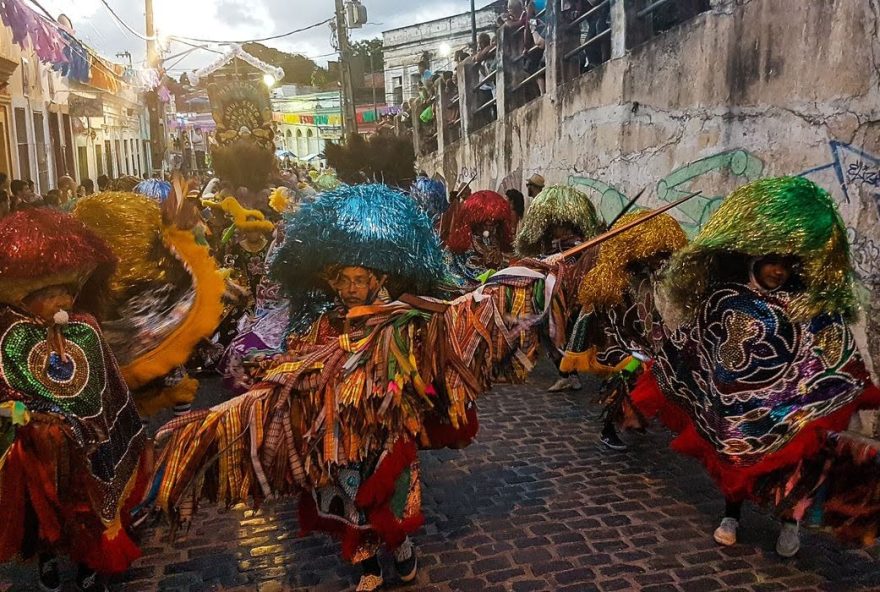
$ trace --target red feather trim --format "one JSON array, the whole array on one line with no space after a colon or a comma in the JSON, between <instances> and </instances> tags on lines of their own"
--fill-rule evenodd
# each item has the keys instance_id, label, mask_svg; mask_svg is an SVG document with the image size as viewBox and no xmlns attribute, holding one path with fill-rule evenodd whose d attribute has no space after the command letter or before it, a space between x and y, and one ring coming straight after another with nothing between
<instances>
[{"instance_id":1,"label":"red feather trim","mask_svg":"<svg viewBox=\"0 0 880 592\"><path fill-rule=\"evenodd\" d=\"M15 441L9 449L2 473L0 477L0 500L2 500L4 516L3 528L0 528L0 562L7 562L19 554L23 544L25 513L25 465L22 458L20 441Z\"/></svg>"},{"instance_id":2,"label":"red feather trim","mask_svg":"<svg viewBox=\"0 0 880 592\"><path fill-rule=\"evenodd\" d=\"M400 440L396 442L389 453L384 456L371 476L360 486L354 503L360 508L367 510L388 504L387 503L395 493L396 481L405 469L415 463L417 456L417 448L413 440Z\"/></svg>"},{"instance_id":3,"label":"red feather trim","mask_svg":"<svg viewBox=\"0 0 880 592\"><path fill-rule=\"evenodd\" d=\"M442 421L438 415L433 413L426 416L423 422L424 432L429 443L421 449L432 450L437 450L445 448L462 449L468 446L475 438L479 429L479 423L476 406L466 409L467 422L456 429L447 421Z\"/></svg>"},{"instance_id":4,"label":"red feather trim","mask_svg":"<svg viewBox=\"0 0 880 592\"><path fill-rule=\"evenodd\" d=\"M632 394L633 401L645 416L659 416L662 422L678 436L670 443L674 451L699 459L728 500L742 500L751 497L756 480L762 476L784 467L795 464L818 453L825 440L827 432L845 431L853 414L859 410L880 407L880 390L872 384L868 385L860 397L848 405L825 417L816 420L801 429L800 433L781 449L766 455L759 463L745 467L735 466L721 459L713 446L700 435L689 417L682 409L666 400L651 373L646 371L639 380Z\"/></svg>"},{"instance_id":5,"label":"red feather trim","mask_svg":"<svg viewBox=\"0 0 880 592\"><path fill-rule=\"evenodd\" d=\"M358 550L363 544L368 543L371 532L365 529L359 529L351 526L342 520L322 517L319 513L314 498L307 492L303 492L300 497L298 508L300 528L300 535L305 536L313 532L322 532L332 536L341 542L341 555L347 561L351 561Z\"/></svg>"},{"instance_id":6,"label":"red feather trim","mask_svg":"<svg viewBox=\"0 0 880 592\"><path fill-rule=\"evenodd\" d=\"M466 252L472 248L472 226L479 224L492 223L501 223L501 234L499 238L502 251L507 252L511 249L513 234L513 213L509 203L505 197L493 191L477 191L467 198L458 210L454 223L455 227L451 229L447 244L451 252L459 254Z\"/></svg>"}]
</instances>

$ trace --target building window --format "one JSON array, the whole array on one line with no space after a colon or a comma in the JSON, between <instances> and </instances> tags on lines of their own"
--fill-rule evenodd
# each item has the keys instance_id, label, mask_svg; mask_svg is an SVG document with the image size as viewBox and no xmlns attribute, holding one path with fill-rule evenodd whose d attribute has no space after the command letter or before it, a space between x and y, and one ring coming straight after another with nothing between
<instances>
[{"instance_id":1,"label":"building window","mask_svg":"<svg viewBox=\"0 0 880 592\"><path fill-rule=\"evenodd\" d=\"M131 165L130 146L128 140L124 138L123 142L126 173L130 175L133 173Z\"/></svg>"},{"instance_id":2,"label":"building window","mask_svg":"<svg viewBox=\"0 0 880 592\"><path fill-rule=\"evenodd\" d=\"M67 166L68 174L73 174L74 169L73 162L73 148L74 144L72 134L72 126L70 114L63 114L61 116L63 139L64 137L65 153L65 161ZM80 177L84 178L88 176L88 168L86 171L80 173Z\"/></svg>"},{"instance_id":3,"label":"building window","mask_svg":"<svg viewBox=\"0 0 880 592\"><path fill-rule=\"evenodd\" d=\"M88 157L88 149L85 145L77 147L78 159L80 174L80 184L83 179L87 178L89 174Z\"/></svg>"},{"instance_id":4,"label":"building window","mask_svg":"<svg viewBox=\"0 0 880 592\"><path fill-rule=\"evenodd\" d=\"M30 153L28 140L26 112L24 108L15 108L14 112L16 135L18 151L19 174L19 178L23 179L27 179L31 177Z\"/></svg>"},{"instance_id":5,"label":"building window","mask_svg":"<svg viewBox=\"0 0 880 592\"><path fill-rule=\"evenodd\" d=\"M97 142L94 147L96 168L97 177L105 174L105 167L102 146Z\"/></svg>"},{"instance_id":6,"label":"building window","mask_svg":"<svg viewBox=\"0 0 880 592\"><path fill-rule=\"evenodd\" d=\"M22 91L23 96L29 96L30 86L30 76L29 63L26 58L21 58L21 69Z\"/></svg>"},{"instance_id":7,"label":"building window","mask_svg":"<svg viewBox=\"0 0 880 592\"><path fill-rule=\"evenodd\" d=\"M115 159L117 176L122 178L124 169L122 162L122 154L121 143L118 139L114 141L115 147Z\"/></svg>"},{"instance_id":8,"label":"building window","mask_svg":"<svg viewBox=\"0 0 880 592\"><path fill-rule=\"evenodd\" d=\"M112 148L111 141L107 140L106 139L104 148L105 154L106 170L105 174L107 174L110 178L114 178L116 175L113 162Z\"/></svg>"},{"instance_id":9,"label":"building window","mask_svg":"<svg viewBox=\"0 0 880 592\"><path fill-rule=\"evenodd\" d=\"M403 76L396 76L398 77L393 77L392 81L393 103L396 105L401 105L403 102Z\"/></svg>"},{"instance_id":10,"label":"building window","mask_svg":"<svg viewBox=\"0 0 880 592\"><path fill-rule=\"evenodd\" d=\"M49 162L44 125L44 115L40 112L33 112L33 118L35 137L37 172L37 191L41 193L45 192L49 190Z\"/></svg>"},{"instance_id":11,"label":"building window","mask_svg":"<svg viewBox=\"0 0 880 592\"><path fill-rule=\"evenodd\" d=\"M296 152L297 156L301 158L306 156L308 153L308 143L303 133L303 129L297 129L296 133L297 141L297 148Z\"/></svg>"}]
</instances>

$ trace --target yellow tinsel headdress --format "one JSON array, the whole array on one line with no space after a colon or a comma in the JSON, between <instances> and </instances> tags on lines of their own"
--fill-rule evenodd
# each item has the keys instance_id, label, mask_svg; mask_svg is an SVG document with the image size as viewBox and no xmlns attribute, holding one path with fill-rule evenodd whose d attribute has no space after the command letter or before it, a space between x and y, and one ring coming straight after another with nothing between
<instances>
[{"instance_id":1,"label":"yellow tinsel headdress","mask_svg":"<svg viewBox=\"0 0 880 592\"><path fill-rule=\"evenodd\" d=\"M628 284L627 267L632 263L648 259L659 254L672 254L687 245L687 238L677 221L668 214L662 214L643 223L608 240L601 245L597 263L584 278L579 289L579 301L586 308L605 308L621 303ZM617 228L648 215L649 211L631 213L624 216L612 227Z\"/></svg>"}]
</instances>

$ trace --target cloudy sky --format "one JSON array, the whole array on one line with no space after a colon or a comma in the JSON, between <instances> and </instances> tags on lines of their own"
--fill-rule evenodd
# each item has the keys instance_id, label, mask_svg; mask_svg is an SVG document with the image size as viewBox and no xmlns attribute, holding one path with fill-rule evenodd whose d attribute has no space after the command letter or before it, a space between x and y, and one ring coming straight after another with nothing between
<instances>
[{"instance_id":1,"label":"cloudy sky","mask_svg":"<svg viewBox=\"0 0 880 592\"><path fill-rule=\"evenodd\" d=\"M239 40L265 37L301 28L330 18L334 11L334 0L154 0L155 21L160 33L207 39ZM136 66L144 64L145 44L116 23L100 0L42 0L42 4L53 14L65 13L71 18L78 36L104 56L115 59L115 54L127 50L131 52ZM370 24L352 34L355 40L380 36L382 31L470 10L470 0L436 0L427 4L410 0L361 0L368 10ZM324 25L305 32L266 43L280 49L306 55L321 63L333 58L329 26ZM123 20L139 33L144 33L144 17L143 0L106 0ZM199 50L182 58L167 61L166 67L173 67L174 74L200 67L217 59L217 54ZM174 42L166 55L173 56L190 48ZM477 0L477 8L488 4L489 0Z\"/></svg>"}]
</instances>

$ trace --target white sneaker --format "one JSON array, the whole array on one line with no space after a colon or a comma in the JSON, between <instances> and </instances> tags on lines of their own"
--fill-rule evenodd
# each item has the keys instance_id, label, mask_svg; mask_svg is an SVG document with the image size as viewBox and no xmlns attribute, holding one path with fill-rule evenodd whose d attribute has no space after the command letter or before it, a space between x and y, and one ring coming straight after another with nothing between
<instances>
[{"instance_id":1,"label":"white sneaker","mask_svg":"<svg viewBox=\"0 0 880 592\"><path fill-rule=\"evenodd\" d=\"M799 527L798 523L785 522L782 527L777 541L776 548L777 554L784 558L790 558L795 556L798 552L800 547L799 532Z\"/></svg>"},{"instance_id":2,"label":"white sneaker","mask_svg":"<svg viewBox=\"0 0 880 592\"><path fill-rule=\"evenodd\" d=\"M737 519L728 517L722 519L720 526L714 531L713 537L716 542L717 543L724 546L731 546L737 543L737 531L739 523Z\"/></svg>"},{"instance_id":3,"label":"white sneaker","mask_svg":"<svg viewBox=\"0 0 880 592\"><path fill-rule=\"evenodd\" d=\"M582 386L576 374L568 377L560 377L552 386L548 388L548 392L561 392L580 389Z\"/></svg>"},{"instance_id":4,"label":"white sneaker","mask_svg":"<svg viewBox=\"0 0 880 592\"><path fill-rule=\"evenodd\" d=\"M415 547L411 540L408 536L403 544L394 551L394 557L395 567L399 577L404 583L408 583L412 581L416 578L418 568L418 564Z\"/></svg>"}]
</instances>

